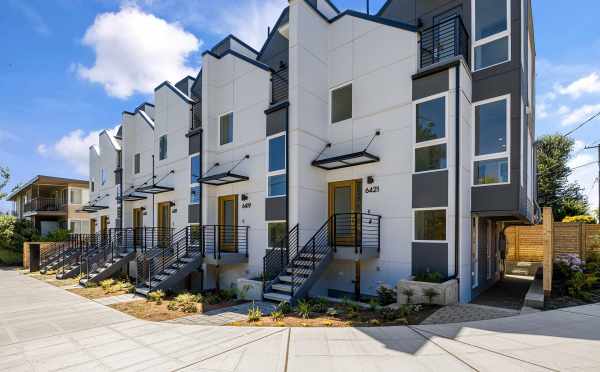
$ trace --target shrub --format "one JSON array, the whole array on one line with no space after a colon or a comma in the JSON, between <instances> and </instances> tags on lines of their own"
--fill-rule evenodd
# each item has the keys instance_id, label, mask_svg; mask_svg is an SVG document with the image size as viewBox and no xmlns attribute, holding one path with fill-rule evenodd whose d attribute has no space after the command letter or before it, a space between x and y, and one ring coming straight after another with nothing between
<instances>
[{"instance_id":1,"label":"shrub","mask_svg":"<svg viewBox=\"0 0 600 372\"><path fill-rule=\"evenodd\" d=\"M304 299L299 300L299 301L296 309L298 313L302 318L307 319L310 317L311 307L310 303Z\"/></svg>"},{"instance_id":2,"label":"shrub","mask_svg":"<svg viewBox=\"0 0 600 372\"><path fill-rule=\"evenodd\" d=\"M98 283L97 283L93 281L87 281L85 284L85 288L93 288L98 287Z\"/></svg>"},{"instance_id":3,"label":"shrub","mask_svg":"<svg viewBox=\"0 0 600 372\"><path fill-rule=\"evenodd\" d=\"M237 298L237 292L235 288L231 288L233 289L227 289L221 290L218 294L222 301L227 302L227 301L231 301Z\"/></svg>"},{"instance_id":4,"label":"shrub","mask_svg":"<svg viewBox=\"0 0 600 372\"><path fill-rule=\"evenodd\" d=\"M328 305L328 303L325 299L319 298L317 299L312 301L312 303L311 310L316 313L325 313L327 309Z\"/></svg>"},{"instance_id":5,"label":"shrub","mask_svg":"<svg viewBox=\"0 0 600 372\"><path fill-rule=\"evenodd\" d=\"M373 326L377 326L381 325L381 322L377 319L371 319L370 321L369 319L369 324Z\"/></svg>"},{"instance_id":6,"label":"shrub","mask_svg":"<svg viewBox=\"0 0 600 372\"><path fill-rule=\"evenodd\" d=\"M239 297L241 300L245 300L246 298L246 296L251 287L251 286L247 284L243 286L241 290L239 290Z\"/></svg>"},{"instance_id":7,"label":"shrub","mask_svg":"<svg viewBox=\"0 0 600 372\"><path fill-rule=\"evenodd\" d=\"M434 297L439 296L439 293L433 288L427 288L423 290L423 295L428 298L429 303L431 304Z\"/></svg>"},{"instance_id":8,"label":"shrub","mask_svg":"<svg viewBox=\"0 0 600 372\"><path fill-rule=\"evenodd\" d=\"M333 317L339 314L337 310L335 308L331 307L332 308L328 308L326 312L327 315Z\"/></svg>"},{"instance_id":9,"label":"shrub","mask_svg":"<svg viewBox=\"0 0 600 372\"><path fill-rule=\"evenodd\" d=\"M153 291L148 293L147 301L154 302L157 304L161 304L163 299L164 299L165 295L164 291L160 290L156 291Z\"/></svg>"},{"instance_id":10,"label":"shrub","mask_svg":"<svg viewBox=\"0 0 600 372\"><path fill-rule=\"evenodd\" d=\"M262 316L262 312L259 307L255 306L254 301L251 306L248 310L248 322L256 322L260 320Z\"/></svg>"},{"instance_id":11,"label":"shrub","mask_svg":"<svg viewBox=\"0 0 600 372\"><path fill-rule=\"evenodd\" d=\"M30 220L17 220L14 216L0 215L0 265L22 265L22 249L24 241L31 241L38 240L38 237L34 227Z\"/></svg>"},{"instance_id":12,"label":"shrub","mask_svg":"<svg viewBox=\"0 0 600 372\"><path fill-rule=\"evenodd\" d=\"M290 304L290 303L283 301L277 305L277 310L281 312L281 313L285 315L290 313L292 312L292 308Z\"/></svg>"},{"instance_id":13,"label":"shrub","mask_svg":"<svg viewBox=\"0 0 600 372\"><path fill-rule=\"evenodd\" d=\"M219 304L221 301L221 297L217 294L207 294L204 298L204 302L209 303L207 304L214 305Z\"/></svg>"},{"instance_id":14,"label":"shrub","mask_svg":"<svg viewBox=\"0 0 600 372\"><path fill-rule=\"evenodd\" d=\"M382 308L380 311L380 315L384 321L388 322L393 321L397 318L398 318L399 313L395 310L390 308Z\"/></svg>"},{"instance_id":15,"label":"shrub","mask_svg":"<svg viewBox=\"0 0 600 372\"><path fill-rule=\"evenodd\" d=\"M414 290L411 288L405 288L402 292L403 295L406 296L407 300L407 304L410 304L412 296L414 296Z\"/></svg>"},{"instance_id":16,"label":"shrub","mask_svg":"<svg viewBox=\"0 0 600 372\"><path fill-rule=\"evenodd\" d=\"M433 283L442 283L444 280L444 275L438 272L425 272L423 273L419 273L414 276L414 281Z\"/></svg>"},{"instance_id":17,"label":"shrub","mask_svg":"<svg viewBox=\"0 0 600 372\"><path fill-rule=\"evenodd\" d=\"M271 317L274 322L277 322L283 320L284 316L284 315L281 311L277 310L271 313Z\"/></svg>"},{"instance_id":18,"label":"shrub","mask_svg":"<svg viewBox=\"0 0 600 372\"><path fill-rule=\"evenodd\" d=\"M369 310L372 311L376 311L379 305L379 301L376 299L371 299L369 302Z\"/></svg>"},{"instance_id":19,"label":"shrub","mask_svg":"<svg viewBox=\"0 0 600 372\"><path fill-rule=\"evenodd\" d=\"M61 242L68 241L69 237L70 231L65 229L58 229L49 233L44 237L40 239L41 241L48 242Z\"/></svg>"},{"instance_id":20,"label":"shrub","mask_svg":"<svg viewBox=\"0 0 600 372\"><path fill-rule=\"evenodd\" d=\"M111 288L115 283L116 282L112 279L107 279L100 282L100 285L105 292L108 293L109 293Z\"/></svg>"},{"instance_id":21,"label":"shrub","mask_svg":"<svg viewBox=\"0 0 600 372\"><path fill-rule=\"evenodd\" d=\"M598 278L593 274L585 274L582 272L575 272L572 276L567 282L567 289L570 296L576 298L586 301L590 301L591 294L589 291L598 280Z\"/></svg>"},{"instance_id":22,"label":"shrub","mask_svg":"<svg viewBox=\"0 0 600 372\"><path fill-rule=\"evenodd\" d=\"M596 223L596 219L593 216L589 215L577 215L575 216L569 216L565 217L562 221L564 223L575 223L592 224Z\"/></svg>"},{"instance_id":23,"label":"shrub","mask_svg":"<svg viewBox=\"0 0 600 372\"><path fill-rule=\"evenodd\" d=\"M394 289L384 284L382 284L376 290L379 301L380 306L386 306L396 302L396 293Z\"/></svg>"}]
</instances>

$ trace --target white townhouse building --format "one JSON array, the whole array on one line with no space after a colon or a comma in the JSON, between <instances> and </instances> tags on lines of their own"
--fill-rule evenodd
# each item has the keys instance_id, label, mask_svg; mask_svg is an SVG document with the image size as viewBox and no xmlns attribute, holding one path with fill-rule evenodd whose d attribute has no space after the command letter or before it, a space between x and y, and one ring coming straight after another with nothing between
<instances>
[{"instance_id":1,"label":"white townhouse building","mask_svg":"<svg viewBox=\"0 0 600 372\"><path fill-rule=\"evenodd\" d=\"M290 0L259 51L231 35L203 54L201 71L174 84L166 81L155 89L154 104L144 103L132 112L124 112L122 124L116 138L103 131L99 149L90 148L91 213L103 228L133 229L140 293L160 288L208 288L234 286L238 278L264 278L266 299L293 300L306 295L373 295L380 284L394 285L401 279L428 272L459 280L459 301L468 303L500 278L503 229L510 224L533 222L537 217L533 140L535 136L535 47L530 0L462 0L442 1L390 0L374 14L338 10L329 0Z\"/></svg>"}]
</instances>

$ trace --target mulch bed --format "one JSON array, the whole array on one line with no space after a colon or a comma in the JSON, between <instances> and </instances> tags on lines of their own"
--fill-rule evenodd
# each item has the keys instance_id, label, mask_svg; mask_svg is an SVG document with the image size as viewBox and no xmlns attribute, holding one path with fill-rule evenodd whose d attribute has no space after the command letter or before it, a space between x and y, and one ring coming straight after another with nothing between
<instances>
[{"instance_id":1,"label":"mulch bed","mask_svg":"<svg viewBox=\"0 0 600 372\"><path fill-rule=\"evenodd\" d=\"M339 313L333 317L326 314L321 314L311 313L311 316L307 319L302 318L298 313L293 313L287 314L281 321L275 321L269 316L263 316L260 320L255 322L241 321L229 323L228 326L259 327L364 327L387 326L412 325L419 324L430 315L441 307L434 305L422 305L421 311L417 313L412 313L406 318L400 318L393 320L384 320L380 312L363 309L353 315L345 311L343 305L331 304Z\"/></svg>"},{"instance_id":2,"label":"mulch bed","mask_svg":"<svg viewBox=\"0 0 600 372\"><path fill-rule=\"evenodd\" d=\"M164 300L159 304L144 300L138 300L110 305L110 307L140 319L151 321L162 321L171 320L187 316L194 315L194 313L187 313L177 310L169 310L167 307L170 301ZM202 306L198 306L199 310Z\"/></svg>"},{"instance_id":3,"label":"mulch bed","mask_svg":"<svg viewBox=\"0 0 600 372\"><path fill-rule=\"evenodd\" d=\"M567 292L567 286L566 281L556 274L553 279L551 296L545 296L544 305L544 310L551 310L575 306L579 306L594 303L600 303L600 285L598 284L594 286L594 288L589 291L591 295L590 301L587 301L569 296Z\"/></svg>"},{"instance_id":4,"label":"mulch bed","mask_svg":"<svg viewBox=\"0 0 600 372\"><path fill-rule=\"evenodd\" d=\"M108 293L104 291L103 287L97 286L99 287L78 288L68 289L66 290L91 300L110 297L117 296L129 293L131 292L126 291L117 291Z\"/></svg>"}]
</instances>

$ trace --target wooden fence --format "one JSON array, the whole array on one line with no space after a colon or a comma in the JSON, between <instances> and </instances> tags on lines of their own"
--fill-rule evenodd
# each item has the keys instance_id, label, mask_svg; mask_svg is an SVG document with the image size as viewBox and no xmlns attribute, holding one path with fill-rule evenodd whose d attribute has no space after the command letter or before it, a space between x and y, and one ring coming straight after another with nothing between
<instances>
[{"instance_id":1,"label":"wooden fence","mask_svg":"<svg viewBox=\"0 0 600 372\"><path fill-rule=\"evenodd\" d=\"M600 252L600 225L596 224L566 223L554 222L551 208L543 208L543 225L523 226L510 226L505 229L507 248L506 261L542 262L544 267L544 289L548 294L551 290L552 274L552 265L555 259L561 255L568 254L575 254L585 259L592 252Z\"/></svg>"}]
</instances>

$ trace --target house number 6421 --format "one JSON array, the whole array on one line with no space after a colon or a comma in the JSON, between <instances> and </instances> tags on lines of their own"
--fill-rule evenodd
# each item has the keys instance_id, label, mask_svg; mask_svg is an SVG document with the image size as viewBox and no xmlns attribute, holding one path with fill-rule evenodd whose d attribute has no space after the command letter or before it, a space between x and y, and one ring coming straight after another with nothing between
<instances>
[{"instance_id":1,"label":"house number 6421","mask_svg":"<svg viewBox=\"0 0 600 372\"><path fill-rule=\"evenodd\" d=\"M370 186L365 189L365 193L376 193L380 191L380 190L379 186Z\"/></svg>"}]
</instances>

